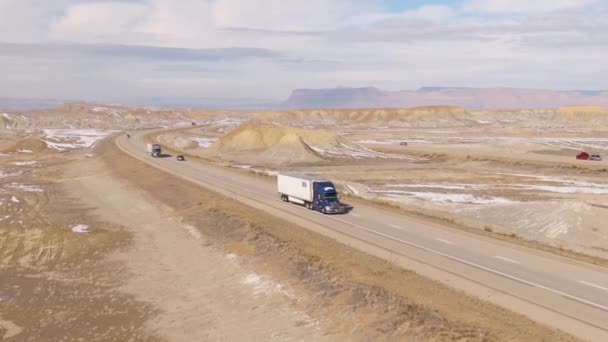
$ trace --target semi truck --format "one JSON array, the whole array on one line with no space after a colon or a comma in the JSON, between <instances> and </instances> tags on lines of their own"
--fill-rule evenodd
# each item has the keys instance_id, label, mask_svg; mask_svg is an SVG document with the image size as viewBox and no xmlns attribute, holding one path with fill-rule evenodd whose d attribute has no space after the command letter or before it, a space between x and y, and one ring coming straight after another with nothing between
<instances>
[{"instance_id":1,"label":"semi truck","mask_svg":"<svg viewBox=\"0 0 608 342\"><path fill-rule=\"evenodd\" d=\"M345 207L340 203L336 189L334 185L331 181L305 175L297 174L279 174L277 177L277 184L278 192L284 202L290 202L302 205L309 209L318 211L324 214L340 214L345 212Z\"/></svg>"},{"instance_id":2,"label":"semi truck","mask_svg":"<svg viewBox=\"0 0 608 342\"><path fill-rule=\"evenodd\" d=\"M151 156L157 158L161 156L161 152L162 152L160 144L153 144L149 143L146 145L147 153Z\"/></svg>"}]
</instances>

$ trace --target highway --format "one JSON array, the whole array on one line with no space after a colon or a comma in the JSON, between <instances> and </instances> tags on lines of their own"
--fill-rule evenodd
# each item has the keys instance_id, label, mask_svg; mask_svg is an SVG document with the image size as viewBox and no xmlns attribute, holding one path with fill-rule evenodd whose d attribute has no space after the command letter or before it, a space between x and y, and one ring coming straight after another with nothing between
<instances>
[{"instance_id":1,"label":"highway","mask_svg":"<svg viewBox=\"0 0 608 342\"><path fill-rule=\"evenodd\" d=\"M304 227L336 239L353 247L387 259L416 272L529 317L541 323L557 328L583 339L598 341L608 341L608 269L576 261L555 255L469 233L418 218L360 203L346 215L323 215L293 204L282 202L277 194L275 181L193 159L181 163L174 158L154 158L147 156L142 138L148 131L132 134L130 140L122 135L115 140L118 147L126 153L164 171L230 197Z\"/></svg>"}]
</instances>

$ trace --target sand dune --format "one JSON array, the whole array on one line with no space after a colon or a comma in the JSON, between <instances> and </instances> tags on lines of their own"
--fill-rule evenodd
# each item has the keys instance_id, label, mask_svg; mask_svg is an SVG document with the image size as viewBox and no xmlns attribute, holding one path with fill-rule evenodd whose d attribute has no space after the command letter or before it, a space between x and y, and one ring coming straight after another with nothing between
<instances>
[{"instance_id":1,"label":"sand dune","mask_svg":"<svg viewBox=\"0 0 608 342\"><path fill-rule=\"evenodd\" d=\"M274 124L249 123L241 126L233 130L219 139L206 150L205 154L211 157L247 163L282 165L304 163L313 163L335 159L396 158L400 157L377 152L360 146L343 137L341 137L334 133L322 130L312 130Z\"/></svg>"},{"instance_id":2,"label":"sand dune","mask_svg":"<svg viewBox=\"0 0 608 342\"><path fill-rule=\"evenodd\" d=\"M337 144L340 140L336 135L328 132L308 130L271 124L245 124L229 132L209 147L208 153L212 155L237 159L243 161L277 164L284 163L309 163L322 161L323 158L307 146L302 139L322 145Z\"/></svg>"}]
</instances>

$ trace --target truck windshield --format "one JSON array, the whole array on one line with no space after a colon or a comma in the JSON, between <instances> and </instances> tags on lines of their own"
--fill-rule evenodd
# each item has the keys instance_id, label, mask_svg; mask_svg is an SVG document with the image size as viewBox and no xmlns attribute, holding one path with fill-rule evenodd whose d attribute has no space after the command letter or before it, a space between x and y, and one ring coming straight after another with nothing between
<instances>
[{"instance_id":1,"label":"truck windshield","mask_svg":"<svg viewBox=\"0 0 608 342\"><path fill-rule=\"evenodd\" d=\"M337 201L338 197L336 192L328 192L323 194L323 198L329 201Z\"/></svg>"}]
</instances>

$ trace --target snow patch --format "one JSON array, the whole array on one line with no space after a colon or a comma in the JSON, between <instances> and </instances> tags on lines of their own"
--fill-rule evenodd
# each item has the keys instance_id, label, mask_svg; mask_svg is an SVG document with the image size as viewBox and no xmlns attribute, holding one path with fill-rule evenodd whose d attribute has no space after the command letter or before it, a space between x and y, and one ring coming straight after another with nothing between
<instances>
[{"instance_id":1,"label":"snow patch","mask_svg":"<svg viewBox=\"0 0 608 342\"><path fill-rule=\"evenodd\" d=\"M243 281L244 284L252 286L254 290L254 294L257 295L261 294L268 295L275 293L281 294L291 299L296 299L296 297L292 290L287 289L281 284L276 282L271 279L259 275L255 273L250 273L252 274L247 275Z\"/></svg>"},{"instance_id":2,"label":"snow patch","mask_svg":"<svg viewBox=\"0 0 608 342\"><path fill-rule=\"evenodd\" d=\"M193 236L196 240L200 240L202 237L202 235L197 228L190 225L186 225L185 228L191 236Z\"/></svg>"},{"instance_id":3,"label":"snow patch","mask_svg":"<svg viewBox=\"0 0 608 342\"><path fill-rule=\"evenodd\" d=\"M544 227L539 230L539 232L552 239L554 239L562 235L564 235L568 233L569 229L568 230L568 225L564 222L555 222L551 224Z\"/></svg>"},{"instance_id":4,"label":"snow patch","mask_svg":"<svg viewBox=\"0 0 608 342\"><path fill-rule=\"evenodd\" d=\"M487 185L471 184L455 184L433 183L418 183L416 184L386 184L385 186L389 187L398 188L434 188L438 189L459 190L477 190L490 188L491 186Z\"/></svg>"},{"instance_id":5,"label":"snow patch","mask_svg":"<svg viewBox=\"0 0 608 342\"><path fill-rule=\"evenodd\" d=\"M93 107L91 110L94 112L101 113L105 113L110 115L116 118L121 118L121 115L120 117L119 113L123 113L125 111L103 107L97 106L99 107Z\"/></svg>"},{"instance_id":6,"label":"snow patch","mask_svg":"<svg viewBox=\"0 0 608 342\"><path fill-rule=\"evenodd\" d=\"M34 152L28 149L19 149L21 150L17 150L16 152L21 153L32 153Z\"/></svg>"},{"instance_id":7,"label":"snow patch","mask_svg":"<svg viewBox=\"0 0 608 342\"><path fill-rule=\"evenodd\" d=\"M250 165L239 165L235 164L233 165L232 166L232 167L244 169L249 169L253 167Z\"/></svg>"},{"instance_id":8,"label":"snow patch","mask_svg":"<svg viewBox=\"0 0 608 342\"><path fill-rule=\"evenodd\" d=\"M203 148L207 148L211 146L217 139L217 138L196 137L188 137L188 139L197 143L199 147Z\"/></svg>"},{"instance_id":9,"label":"snow patch","mask_svg":"<svg viewBox=\"0 0 608 342\"><path fill-rule=\"evenodd\" d=\"M608 183L598 183L583 181L579 181L562 178L525 174L499 173L492 173L490 174L503 175L524 178L528 178L542 182L549 183L551 184L513 184L512 188L519 189L526 189L560 193L575 193L598 194L608 194ZM561 186L552 184L561 183Z\"/></svg>"},{"instance_id":10,"label":"snow patch","mask_svg":"<svg viewBox=\"0 0 608 342\"><path fill-rule=\"evenodd\" d=\"M12 195L11 200L12 202L16 203L20 203L20 201L17 197L13 196Z\"/></svg>"},{"instance_id":11,"label":"snow patch","mask_svg":"<svg viewBox=\"0 0 608 342\"><path fill-rule=\"evenodd\" d=\"M226 261L227 260L229 260L233 261L238 259L238 256L236 254L230 253L225 256Z\"/></svg>"},{"instance_id":12,"label":"snow patch","mask_svg":"<svg viewBox=\"0 0 608 342\"><path fill-rule=\"evenodd\" d=\"M43 189L37 186L33 185L27 185L13 182L13 183L8 184L7 187L15 189L18 189L27 192L43 192Z\"/></svg>"},{"instance_id":13,"label":"snow patch","mask_svg":"<svg viewBox=\"0 0 608 342\"><path fill-rule=\"evenodd\" d=\"M374 151L359 145L355 147L342 143L338 143L337 145L325 149L317 146L315 146L302 139L305 145L320 155L330 157L351 157L355 159L362 159L366 158L371 159L396 159L413 160L413 158L395 154L391 154Z\"/></svg>"},{"instance_id":14,"label":"snow patch","mask_svg":"<svg viewBox=\"0 0 608 342\"><path fill-rule=\"evenodd\" d=\"M44 129L43 131L46 138L44 141L49 147L60 151L64 151L69 149L90 148L94 147L99 141L118 131L113 130L84 129Z\"/></svg>"},{"instance_id":15,"label":"snow patch","mask_svg":"<svg viewBox=\"0 0 608 342\"><path fill-rule=\"evenodd\" d=\"M426 192L405 191L393 190L379 190L370 192L374 193L378 193L386 196L390 198L402 198L404 197L433 202L442 203L459 203L468 204L491 205L498 205L515 203L515 202L505 198L488 196L479 196L470 194L450 193Z\"/></svg>"},{"instance_id":16,"label":"snow patch","mask_svg":"<svg viewBox=\"0 0 608 342\"><path fill-rule=\"evenodd\" d=\"M19 166L33 165L37 163L37 161L29 161L25 162L14 162L11 164Z\"/></svg>"},{"instance_id":17,"label":"snow patch","mask_svg":"<svg viewBox=\"0 0 608 342\"><path fill-rule=\"evenodd\" d=\"M71 228L72 232L79 233L89 233L89 226L84 224L80 224L76 225Z\"/></svg>"},{"instance_id":18,"label":"snow patch","mask_svg":"<svg viewBox=\"0 0 608 342\"><path fill-rule=\"evenodd\" d=\"M201 124L206 125L214 125L229 126L233 126L240 125L243 121L243 120L239 118L235 118L227 117L229 118L207 120Z\"/></svg>"},{"instance_id":19,"label":"snow patch","mask_svg":"<svg viewBox=\"0 0 608 342\"><path fill-rule=\"evenodd\" d=\"M263 169L251 168L252 167L248 168L254 172L254 173L259 174L270 176L276 176L281 172L268 169Z\"/></svg>"},{"instance_id":20,"label":"snow patch","mask_svg":"<svg viewBox=\"0 0 608 342\"><path fill-rule=\"evenodd\" d=\"M390 145L397 144L401 141L393 140L358 140L357 143L364 144L369 144L386 145Z\"/></svg>"},{"instance_id":21,"label":"snow patch","mask_svg":"<svg viewBox=\"0 0 608 342\"><path fill-rule=\"evenodd\" d=\"M0 178L4 178L8 177L17 176L21 174L21 172L5 173L1 170L0 171Z\"/></svg>"}]
</instances>

